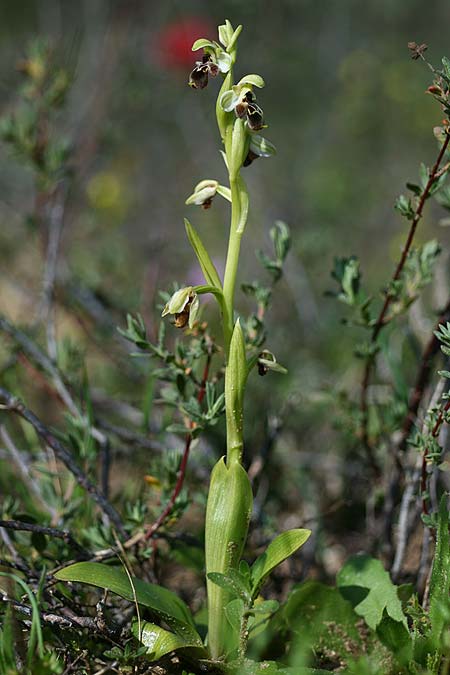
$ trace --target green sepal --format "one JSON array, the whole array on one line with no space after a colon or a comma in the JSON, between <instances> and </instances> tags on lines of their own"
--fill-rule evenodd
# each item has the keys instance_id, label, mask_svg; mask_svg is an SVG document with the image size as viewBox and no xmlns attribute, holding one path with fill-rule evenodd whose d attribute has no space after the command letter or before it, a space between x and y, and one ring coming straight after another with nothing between
<instances>
[{"instance_id":1,"label":"green sepal","mask_svg":"<svg viewBox=\"0 0 450 675\"><path fill-rule=\"evenodd\" d=\"M232 34L227 47L227 50L229 53L235 50L235 46L238 38L244 26L240 25L239 24ZM229 25L232 30L231 24L230 24L227 19L227 26Z\"/></svg>"},{"instance_id":2,"label":"green sepal","mask_svg":"<svg viewBox=\"0 0 450 675\"><path fill-rule=\"evenodd\" d=\"M222 290L222 285L217 271L208 253L197 232L190 222L186 218L184 220L187 236L196 255L206 281L210 285Z\"/></svg>"},{"instance_id":3,"label":"green sepal","mask_svg":"<svg viewBox=\"0 0 450 675\"><path fill-rule=\"evenodd\" d=\"M212 50L216 50L216 45L212 42L210 40L203 38L201 38L196 40L192 46L192 51L196 51L202 49L208 48Z\"/></svg>"},{"instance_id":4,"label":"green sepal","mask_svg":"<svg viewBox=\"0 0 450 675\"><path fill-rule=\"evenodd\" d=\"M241 80L237 83L236 87L241 87L245 85L249 85L254 86L258 88L262 88L266 85L262 77L256 74L250 74L241 78Z\"/></svg>"}]
</instances>

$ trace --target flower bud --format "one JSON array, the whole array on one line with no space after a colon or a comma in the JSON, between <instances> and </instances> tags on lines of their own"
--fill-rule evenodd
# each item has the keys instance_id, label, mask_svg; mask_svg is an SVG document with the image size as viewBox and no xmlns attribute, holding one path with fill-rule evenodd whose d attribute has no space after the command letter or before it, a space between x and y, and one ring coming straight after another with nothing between
<instances>
[{"instance_id":1,"label":"flower bud","mask_svg":"<svg viewBox=\"0 0 450 675\"><path fill-rule=\"evenodd\" d=\"M190 195L186 201L186 205L199 205L206 209L210 208L213 197L216 195L219 184L217 180L206 179L197 184L192 195Z\"/></svg>"}]
</instances>

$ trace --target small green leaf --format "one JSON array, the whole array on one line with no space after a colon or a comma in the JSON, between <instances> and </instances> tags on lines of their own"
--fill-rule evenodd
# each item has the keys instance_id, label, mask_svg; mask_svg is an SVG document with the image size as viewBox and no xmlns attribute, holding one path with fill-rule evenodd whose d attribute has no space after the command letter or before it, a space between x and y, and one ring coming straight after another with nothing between
<instances>
[{"instance_id":1,"label":"small green leaf","mask_svg":"<svg viewBox=\"0 0 450 675\"><path fill-rule=\"evenodd\" d=\"M182 600L169 590L158 585L147 583L132 577L132 586L129 578L125 571L105 564L93 562L80 562L69 566L55 573L55 578L61 581L69 581L89 584L100 588L107 589L132 602L136 599L138 603L149 608L159 616L178 634L201 645L201 639L195 628L192 616L189 609Z\"/></svg>"},{"instance_id":2,"label":"small green leaf","mask_svg":"<svg viewBox=\"0 0 450 675\"><path fill-rule=\"evenodd\" d=\"M210 285L222 290L222 285L216 269L210 257L197 232L190 222L186 219L184 219L187 236L196 255L206 281Z\"/></svg>"},{"instance_id":3,"label":"small green leaf","mask_svg":"<svg viewBox=\"0 0 450 675\"><path fill-rule=\"evenodd\" d=\"M208 579L218 586L226 590L232 594L232 596L237 597L248 603L251 598L249 590L245 581L245 579L241 578L237 570L230 569L228 575L216 572L212 572L207 575Z\"/></svg>"},{"instance_id":4,"label":"small green leaf","mask_svg":"<svg viewBox=\"0 0 450 675\"><path fill-rule=\"evenodd\" d=\"M252 581L252 592L253 598L257 596L262 585L267 577L275 567L295 552L306 542L312 531L304 529L293 529L282 533L275 538L268 546L265 552L257 558L251 569Z\"/></svg>"},{"instance_id":5,"label":"small green leaf","mask_svg":"<svg viewBox=\"0 0 450 675\"><path fill-rule=\"evenodd\" d=\"M245 605L243 599L238 598L229 602L226 606L224 611L230 625L232 629L235 634L239 634L240 627L245 609Z\"/></svg>"},{"instance_id":6,"label":"small green leaf","mask_svg":"<svg viewBox=\"0 0 450 675\"><path fill-rule=\"evenodd\" d=\"M337 575L337 584L342 595L351 602L356 613L364 618L369 627L375 630L382 620L384 611L394 620L400 622L407 628L407 621L402 609L402 605L397 593L397 588L392 582L380 561L365 555L357 555L350 558Z\"/></svg>"},{"instance_id":7,"label":"small green leaf","mask_svg":"<svg viewBox=\"0 0 450 675\"><path fill-rule=\"evenodd\" d=\"M194 649L199 652L201 656L206 657L206 651L196 642L191 641L168 631L155 624L148 622L143 622L141 626L141 631L139 634L139 624L136 620L132 625L132 632L139 641L147 648L146 655L151 661L156 661L168 653L181 649Z\"/></svg>"}]
</instances>

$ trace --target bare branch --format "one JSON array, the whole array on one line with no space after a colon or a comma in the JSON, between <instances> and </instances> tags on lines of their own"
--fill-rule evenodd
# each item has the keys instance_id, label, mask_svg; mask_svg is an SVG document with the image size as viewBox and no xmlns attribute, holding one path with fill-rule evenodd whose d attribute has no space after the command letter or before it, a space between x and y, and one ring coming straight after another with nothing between
<instances>
[{"instance_id":1,"label":"bare branch","mask_svg":"<svg viewBox=\"0 0 450 675\"><path fill-rule=\"evenodd\" d=\"M0 402L5 409L21 417L31 424L37 433L54 451L57 457L73 475L77 481L79 485L85 489L122 536L126 536L126 532L124 528L120 517L116 511L109 503L103 495L98 491L96 487L75 462L70 452L34 414L31 410L27 409L23 403L4 388L0 387Z\"/></svg>"}]
</instances>

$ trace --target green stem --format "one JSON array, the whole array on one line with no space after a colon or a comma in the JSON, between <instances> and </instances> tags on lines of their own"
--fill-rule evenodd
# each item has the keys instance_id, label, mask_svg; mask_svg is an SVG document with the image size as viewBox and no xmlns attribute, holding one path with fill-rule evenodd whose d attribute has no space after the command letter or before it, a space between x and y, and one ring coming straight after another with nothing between
<instances>
[{"instance_id":1,"label":"green stem","mask_svg":"<svg viewBox=\"0 0 450 675\"><path fill-rule=\"evenodd\" d=\"M231 205L231 221L228 248L223 286L224 302L225 308L224 325L226 350L227 354L229 350L229 342L233 330L234 322L234 297L242 234L238 229L241 212L240 205L240 196L237 178L230 177L230 184L232 200Z\"/></svg>"}]
</instances>

